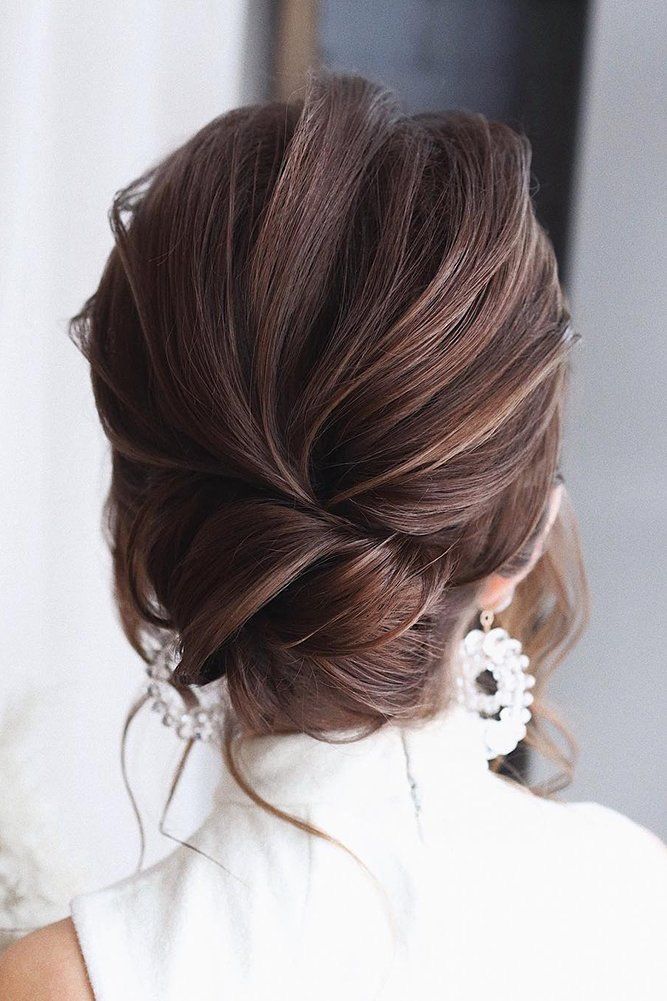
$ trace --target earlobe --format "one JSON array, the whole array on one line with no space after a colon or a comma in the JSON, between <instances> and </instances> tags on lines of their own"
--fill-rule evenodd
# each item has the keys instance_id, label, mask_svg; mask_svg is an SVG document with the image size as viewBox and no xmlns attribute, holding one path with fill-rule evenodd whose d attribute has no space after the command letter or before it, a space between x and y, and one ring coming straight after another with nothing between
<instances>
[{"instance_id":1,"label":"earlobe","mask_svg":"<svg viewBox=\"0 0 667 1001\"><path fill-rule=\"evenodd\" d=\"M515 591L515 587L513 582L510 587L506 589L492 609L496 613L500 613L509 607L513 600Z\"/></svg>"},{"instance_id":2,"label":"earlobe","mask_svg":"<svg viewBox=\"0 0 667 1001\"><path fill-rule=\"evenodd\" d=\"M513 599L516 585L514 579L501 576L500 574L494 573L487 578L478 596L477 601L481 609L486 609L498 613L508 608Z\"/></svg>"},{"instance_id":3,"label":"earlobe","mask_svg":"<svg viewBox=\"0 0 667 1001\"><path fill-rule=\"evenodd\" d=\"M523 570L512 577L507 577L497 573L490 574L483 585L477 600L481 609L487 609L496 613L504 611L512 602L517 584L525 578L539 560L543 552L546 540L557 518L563 495L564 487L560 483L552 490L546 522L542 535L535 545L532 557Z\"/></svg>"}]
</instances>

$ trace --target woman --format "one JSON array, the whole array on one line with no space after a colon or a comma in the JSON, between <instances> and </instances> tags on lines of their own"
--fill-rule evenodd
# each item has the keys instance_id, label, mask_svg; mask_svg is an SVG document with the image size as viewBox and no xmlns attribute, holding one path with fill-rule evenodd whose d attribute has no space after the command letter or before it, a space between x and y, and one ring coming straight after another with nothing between
<instances>
[{"instance_id":1,"label":"woman","mask_svg":"<svg viewBox=\"0 0 667 1001\"><path fill-rule=\"evenodd\" d=\"M194 838L163 862L117 885L73 900L72 918L27 937L6 953L0 976L3 999L138 999L427 998L486 999L657 998L666 972L659 962L667 871L662 847L655 837L615 812L593 804L562 804L536 795L497 769L521 740L563 756L547 738L540 701L546 673L577 637L586 600L573 523L566 509L559 469L563 402L573 337L551 247L530 206L529 144L507 127L472 115L404 115L390 92L361 78L323 75L310 79L304 101L243 108L220 117L116 198L112 214L116 242L97 290L71 328L91 367L96 404L114 456L108 510L118 604L128 639L151 667L150 700L190 747L196 737L220 741L222 782L216 809Z\"/></svg>"}]
</instances>

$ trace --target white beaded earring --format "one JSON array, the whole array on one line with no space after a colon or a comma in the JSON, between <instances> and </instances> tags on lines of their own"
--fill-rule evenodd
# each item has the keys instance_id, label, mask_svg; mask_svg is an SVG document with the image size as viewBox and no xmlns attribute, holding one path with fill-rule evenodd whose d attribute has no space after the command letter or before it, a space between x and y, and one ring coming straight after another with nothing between
<instances>
[{"instance_id":1,"label":"white beaded earring","mask_svg":"<svg viewBox=\"0 0 667 1001\"><path fill-rule=\"evenodd\" d=\"M469 631L460 644L457 701L478 717L487 759L509 754L526 735L526 725L532 716L529 707L534 700L530 690L535 683L534 677L527 673L529 659L522 651L522 644L501 627L491 628L494 618L494 611L484 609L480 615L481 629L476 628ZM496 690L488 693L479 683L480 676L486 673L492 675Z\"/></svg>"},{"instance_id":2,"label":"white beaded earring","mask_svg":"<svg viewBox=\"0 0 667 1001\"><path fill-rule=\"evenodd\" d=\"M224 718L223 708L216 686L211 685L206 689L189 686L176 687L173 683L172 676L178 660L174 643L167 643L157 651L155 658L147 668L146 694L152 710L157 713L164 725L174 730L181 739L189 741L212 741L218 738Z\"/></svg>"}]
</instances>

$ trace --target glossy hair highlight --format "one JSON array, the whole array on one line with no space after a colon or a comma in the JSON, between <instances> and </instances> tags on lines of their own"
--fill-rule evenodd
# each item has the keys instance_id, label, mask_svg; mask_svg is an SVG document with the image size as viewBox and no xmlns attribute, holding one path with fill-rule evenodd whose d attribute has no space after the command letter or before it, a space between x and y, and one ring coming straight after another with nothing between
<instances>
[{"instance_id":1,"label":"glossy hair highlight","mask_svg":"<svg viewBox=\"0 0 667 1001\"><path fill-rule=\"evenodd\" d=\"M178 683L201 685L225 677L235 715L244 733L303 731L318 735L355 726L366 733L390 720L429 718L448 701L453 647L475 611L477 592L489 573L511 573L528 561L544 521L560 458L562 415L572 333L550 242L535 218L530 195L529 141L508 127L468 113L406 115L389 89L359 77L322 72L310 75L304 98L236 109L212 121L166 159L116 195L110 216L116 241L97 289L70 328L90 364L96 404L112 449L113 470L107 509L118 608L131 645L147 660L166 634L179 637ZM586 597L574 526L561 514L541 561L521 584L510 614L540 679L578 633Z\"/></svg>"}]
</instances>

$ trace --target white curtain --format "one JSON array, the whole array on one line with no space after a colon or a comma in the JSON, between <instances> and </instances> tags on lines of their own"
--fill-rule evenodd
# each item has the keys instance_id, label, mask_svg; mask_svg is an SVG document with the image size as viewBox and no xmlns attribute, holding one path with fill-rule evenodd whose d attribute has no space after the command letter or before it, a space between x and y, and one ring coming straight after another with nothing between
<instances>
[{"instance_id":1,"label":"white curtain","mask_svg":"<svg viewBox=\"0 0 667 1001\"><path fill-rule=\"evenodd\" d=\"M136 831L121 781L118 759L120 730L127 707L142 680L141 663L122 636L113 611L109 580L109 559L100 533L100 511L108 475L106 449L93 407L86 365L65 334L66 321L94 288L111 243L106 214L113 192L215 115L256 98L265 70L258 47L262 6L249 0L186 2L175 0L25 0L4 3L0 34L0 119L3 133L0 148L0 429L2 448L0 611L2 650L0 697L0 898L29 902L16 910L29 923L39 888L66 911L68 893L127 875L136 857ZM133 744L132 767L140 798L157 800L175 758L157 723L145 721ZM149 851L156 855L172 846L158 838Z\"/></svg>"}]
</instances>

